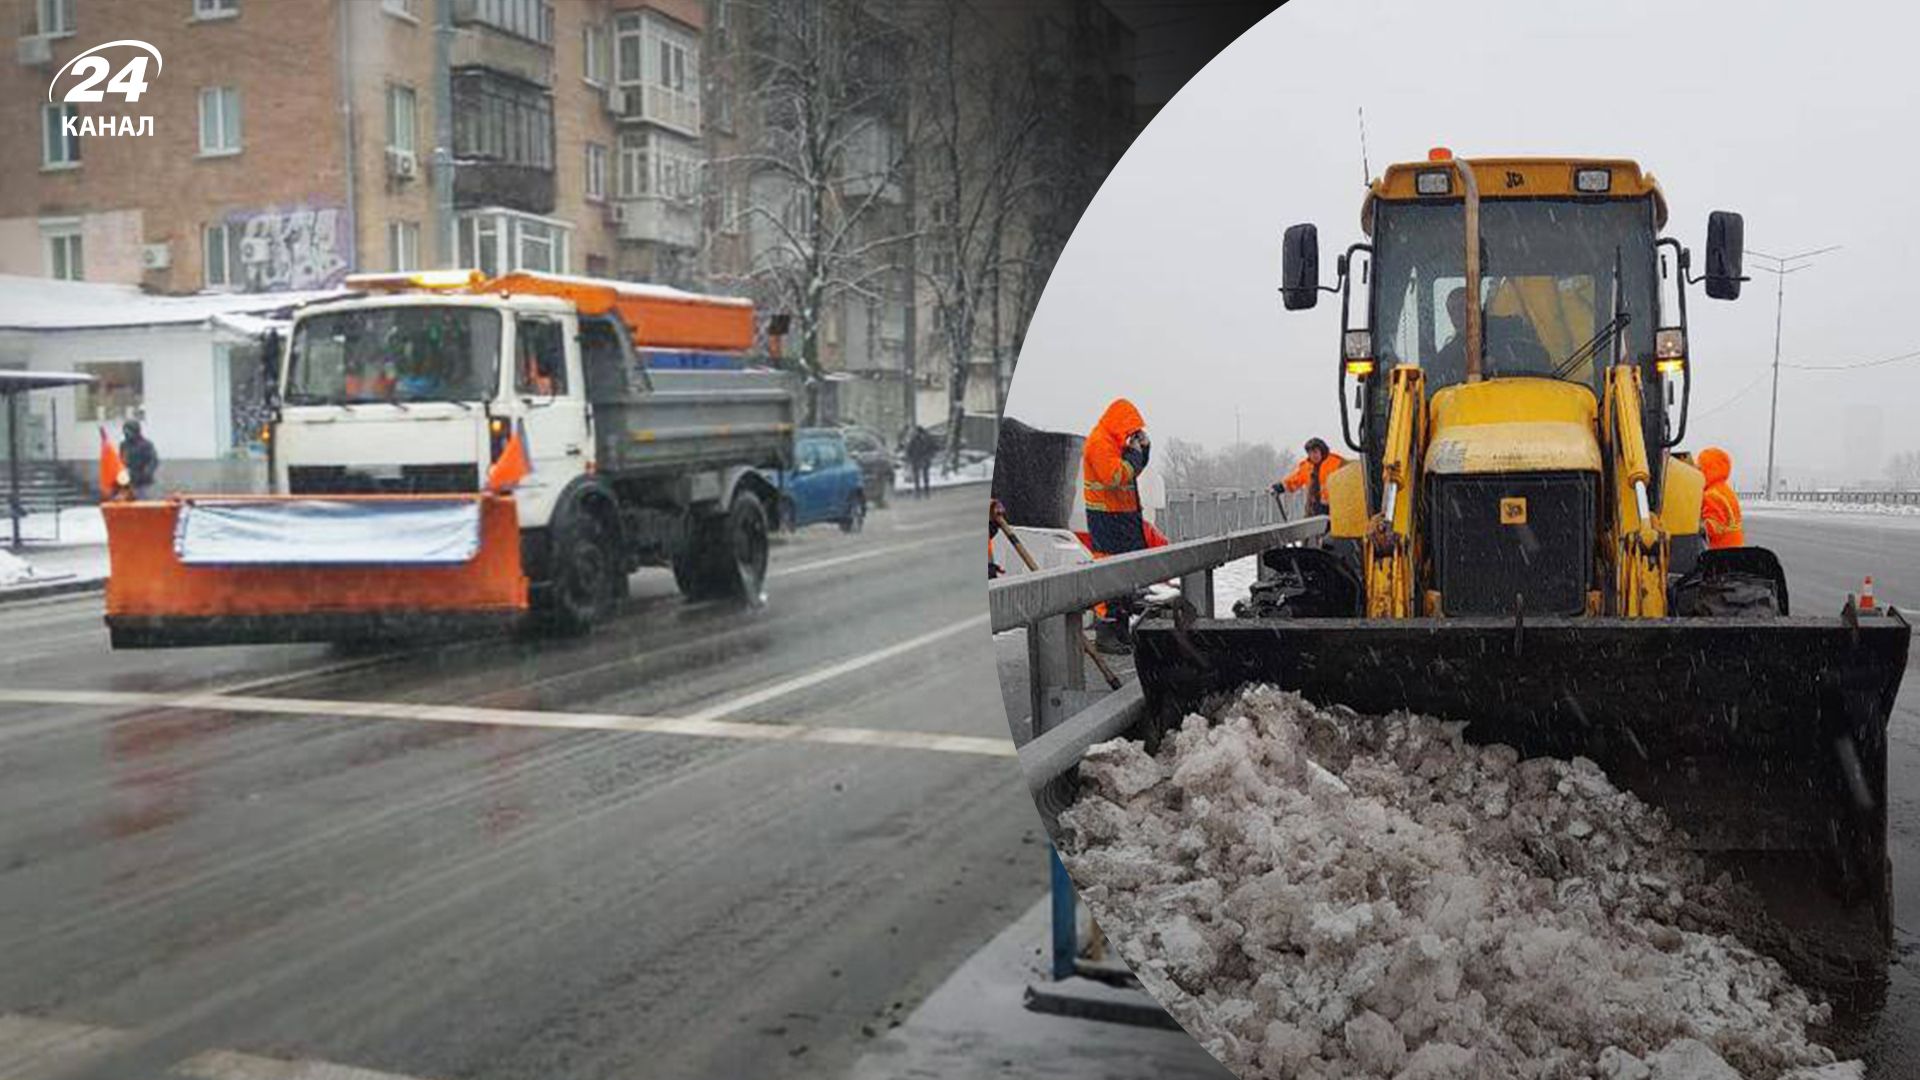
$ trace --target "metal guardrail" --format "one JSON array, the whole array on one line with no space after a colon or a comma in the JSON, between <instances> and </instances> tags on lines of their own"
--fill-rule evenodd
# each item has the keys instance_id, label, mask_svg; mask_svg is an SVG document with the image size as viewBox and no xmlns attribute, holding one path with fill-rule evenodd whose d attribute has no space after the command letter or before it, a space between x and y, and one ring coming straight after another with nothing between
<instances>
[{"instance_id":1,"label":"metal guardrail","mask_svg":"<svg viewBox=\"0 0 1920 1080\"><path fill-rule=\"evenodd\" d=\"M1172 490L1167 493L1165 504L1155 512L1154 525L1171 540L1180 541L1222 535L1231 532L1305 517L1304 498L1297 495L1285 496L1284 512L1270 489L1253 490Z\"/></svg>"},{"instance_id":2,"label":"metal guardrail","mask_svg":"<svg viewBox=\"0 0 1920 1080\"><path fill-rule=\"evenodd\" d=\"M1182 593L1203 617L1213 614L1213 572L1223 564L1326 533L1327 518L1314 517L1292 522L1266 525L1107 558L1092 563L1000 578L989 583L989 608L994 632L1025 628L1033 737L1018 749L1021 766L1050 835L1068 796L1066 778L1091 746L1132 730L1145 716L1145 698L1136 679L1107 694L1088 690L1082 649L1084 612L1099 603L1160 582L1178 579ZM1052 974L1058 980L1078 971L1077 910L1072 884L1055 854L1051 855L1052 921Z\"/></svg>"},{"instance_id":3,"label":"metal guardrail","mask_svg":"<svg viewBox=\"0 0 1920 1080\"><path fill-rule=\"evenodd\" d=\"M1850 490L1795 490L1791 491L1776 491L1771 501L1780 502L1851 504L1871 505L1920 505L1920 490L1882 490L1878 491ZM1763 492L1740 493L1742 500L1766 500Z\"/></svg>"}]
</instances>

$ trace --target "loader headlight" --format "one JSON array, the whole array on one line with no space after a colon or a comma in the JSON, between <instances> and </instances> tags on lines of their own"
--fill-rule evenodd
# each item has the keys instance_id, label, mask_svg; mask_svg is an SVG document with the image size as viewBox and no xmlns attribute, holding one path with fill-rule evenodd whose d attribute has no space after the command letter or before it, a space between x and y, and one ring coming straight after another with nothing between
<instances>
[{"instance_id":1,"label":"loader headlight","mask_svg":"<svg viewBox=\"0 0 1920 1080\"><path fill-rule=\"evenodd\" d=\"M1659 369L1664 373L1668 371L1667 362L1683 362L1686 352L1685 331L1677 328L1657 330L1655 341L1655 354Z\"/></svg>"},{"instance_id":2,"label":"loader headlight","mask_svg":"<svg viewBox=\"0 0 1920 1080\"><path fill-rule=\"evenodd\" d=\"M1439 170L1423 170L1416 174L1416 192L1420 195L1445 195L1450 193L1452 185L1452 171L1447 169Z\"/></svg>"},{"instance_id":3,"label":"loader headlight","mask_svg":"<svg viewBox=\"0 0 1920 1080\"><path fill-rule=\"evenodd\" d=\"M1588 169L1575 170L1574 182L1576 190L1583 193L1601 194L1609 191L1611 184L1611 173L1609 169L1600 168Z\"/></svg>"},{"instance_id":4,"label":"loader headlight","mask_svg":"<svg viewBox=\"0 0 1920 1080\"><path fill-rule=\"evenodd\" d=\"M1370 330L1346 330L1343 339L1343 359L1349 362L1359 360L1371 360L1372 356L1371 337Z\"/></svg>"}]
</instances>

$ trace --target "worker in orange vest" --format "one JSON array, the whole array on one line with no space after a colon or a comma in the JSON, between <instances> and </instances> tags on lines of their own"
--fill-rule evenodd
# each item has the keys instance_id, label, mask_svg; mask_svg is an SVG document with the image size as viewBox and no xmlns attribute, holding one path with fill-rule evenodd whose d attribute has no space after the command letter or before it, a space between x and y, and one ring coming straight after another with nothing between
<instances>
[{"instance_id":1,"label":"worker in orange vest","mask_svg":"<svg viewBox=\"0 0 1920 1080\"><path fill-rule=\"evenodd\" d=\"M1708 447L1700 452L1697 462L1706 482L1701 511L1702 522L1710 549L1739 547L1745 545L1740 501L1729 483L1731 458L1722 448Z\"/></svg>"},{"instance_id":2,"label":"worker in orange vest","mask_svg":"<svg viewBox=\"0 0 1920 1080\"><path fill-rule=\"evenodd\" d=\"M1139 474L1148 464L1151 446L1140 411L1129 401L1121 397L1111 402L1085 440L1083 451L1083 498L1092 550L1096 557L1138 551L1148 546L1138 487ZM1125 597L1107 603L1096 624L1095 646L1104 652L1119 653L1128 651L1131 609Z\"/></svg>"},{"instance_id":3,"label":"worker in orange vest","mask_svg":"<svg viewBox=\"0 0 1920 1080\"><path fill-rule=\"evenodd\" d=\"M1326 492L1329 479L1346 461L1342 456L1332 453L1324 440L1316 436L1305 443L1306 456L1288 476L1273 486L1276 491L1294 492L1305 488L1307 492L1307 514L1322 515L1328 512Z\"/></svg>"}]
</instances>

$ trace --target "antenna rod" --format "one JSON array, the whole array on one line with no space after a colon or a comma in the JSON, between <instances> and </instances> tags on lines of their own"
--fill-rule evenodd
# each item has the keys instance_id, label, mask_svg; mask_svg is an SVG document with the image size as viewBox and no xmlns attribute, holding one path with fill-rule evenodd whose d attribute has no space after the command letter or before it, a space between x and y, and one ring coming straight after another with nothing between
<instances>
[{"instance_id":1,"label":"antenna rod","mask_svg":"<svg viewBox=\"0 0 1920 1080\"><path fill-rule=\"evenodd\" d=\"M1364 106L1360 106L1358 110L1359 126L1359 132L1363 164L1363 187L1371 183L1371 172L1368 160L1366 132L1364 114Z\"/></svg>"}]
</instances>

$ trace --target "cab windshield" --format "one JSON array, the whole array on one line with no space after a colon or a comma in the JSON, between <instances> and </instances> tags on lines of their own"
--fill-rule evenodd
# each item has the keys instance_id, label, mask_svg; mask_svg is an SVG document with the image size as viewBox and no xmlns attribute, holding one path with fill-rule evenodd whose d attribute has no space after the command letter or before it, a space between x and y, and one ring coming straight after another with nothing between
<instances>
[{"instance_id":1,"label":"cab windshield","mask_svg":"<svg viewBox=\"0 0 1920 1080\"><path fill-rule=\"evenodd\" d=\"M497 384L501 328L500 313L482 308L446 305L396 305L320 314L304 318L295 329L283 399L289 405L440 401L482 401L492 399Z\"/></svg>"},{"instance_id":2,"label":"cab windshield","mask_svg":"<svg viewBox=\"0 0 1920 1080\"><path fill-rule=\"evenodd\" d=\"M1619 346L1609 330L1624 310L1624 352L1636 362L1652 356L1658 297L1653 273L1655 225L1651 198L1611 201L1485 199L1480 208L1483 341L1481 370L1484 377L1543 376L1576 381L1594 387ZM1430 392L1465 380L1464 207L1459 203L1381 203L1375 205L1373 339L1383 365L1416 363L1425 370Z\"/></svg>"}]
</instances>

